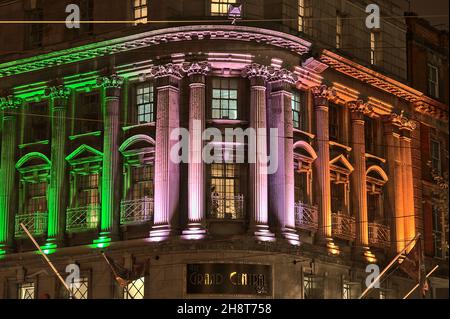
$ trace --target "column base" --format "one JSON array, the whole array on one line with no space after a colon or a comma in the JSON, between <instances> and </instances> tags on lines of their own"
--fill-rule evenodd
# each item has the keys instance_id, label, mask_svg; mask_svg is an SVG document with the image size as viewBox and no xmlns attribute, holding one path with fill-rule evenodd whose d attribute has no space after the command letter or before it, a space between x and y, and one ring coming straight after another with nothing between
<instances>
[{"instance_id":1,"label":"column base","mask_svg":"<svg viewBox=\"0 0 450 319\"><path fill-rule=\"evenodd\" d=\"M328 253L332 255L339 255L340 253L340 249L338 245L336 245L331 237L327 237L320 236L316 237L316 244L320 246L326 247Z\"/></svg>"},{"instance_id":2,"label":"column base","mask_svg":"<svg viewBox=\"0 0 450 319\"><path fill-rule=\"evenodd\" d=\"M189 240L197 240L202 239L206 237L206 230L202 224L198 223L189 223L187 229L183 230L181 237L182 239Z\"/></svg>"},{"instance_id":3,"label":"column base","mask_svg":"<svg viewBox=\"0 0 450 319\"><path fill-rule=\"evenodd\" d=\"M285 240L292 245L300 246L300 240L299 235L296 231L295 229L286 227L287 228L282 228L280 233L283 239Z\"/></svg>"},{"instance_id":4,"label":"column base","mask_svg":"<svg viewBox=\"0 0 450 319\"><path fill-rule=\"evenodd\" d=\"M156 226L153 226L151 232L150 230L149 237L150 241L157 242L163 241L166 240L172 235L173 231L170 226L171 225L155 225Z\"/></svg>"},{"instance_id":5,"label":"column base","mask_svg":"<svg viewBox=\"0 0 450 319\"><path fill-rule=\"evenodd\" d=\"M260 241L267 241L272 242L276 240L275 235L271 232L270 231L268 226L266 225L255 225L251 228L250 232L254 235L253 236Z\"/></svg>"},{"instance_id":6,"label":"column base","mask_svg":"<svg viewBox=\"0 0 450 319\"><path fill-rule=\"evenodd\" d=\"M353 252L353 257L358 260L369 263L376 263L377 260L375 254L374 254L371 252L369 247L363 246L355 246Z\"/></svg>"}]
</instances>

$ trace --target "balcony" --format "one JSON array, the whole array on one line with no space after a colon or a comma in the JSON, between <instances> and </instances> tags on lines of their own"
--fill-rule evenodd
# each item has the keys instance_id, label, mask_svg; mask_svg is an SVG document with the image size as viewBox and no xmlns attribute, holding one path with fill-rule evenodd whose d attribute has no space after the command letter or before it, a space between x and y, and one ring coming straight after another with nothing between
<instances>
[{"instance_id":1,"label":"balcony","mask_svg":"<svg viewBox=\"0 0 450 319\"><path fill-rule=\"evenodd\" d=\"M120 223L123 225L129 225L143 223L153 220L154 208L154 202L153 198L147 197L143 197L145 198L130 200L125 200L121 202L121 212Z\"/></svg>"},{"instance_id":2,"label":"balcony","mask_svg":"<svg viewBox=\"0 0 450 319\"><path fill-rule=\"evenodd\" d=\"M99 220L100 206L98 205L89 205L83 207L71 208L67 210L66 228L67 232L80 232L92 230L97 229Z\"/></svg>"},{"instance_id":3,"label":"balcony","mask_svg":"<svg viewBox=\"0 0 450 319\"><path fill-rule=\"evenodd\" d=\"M390 227L382 224L374 223L369 223L369 244L374 247L381 248L389 248L390 246Z\"/></svg>"},{"instance_id":4,"label":"balcony","mask_svg":"<svg viewBox=\"0 0 450 319\"><path fill-rule=\"evenodd\" d=\"M219 195L213 195L211 199L211 207L209 217L213 219L239 220L245 219L244 206L244 197L241 193L240 195L234 195L229 196Z\"/></svg>"},{"instance_id":5,"label":"balcony","mask_svg":"<svg viewBox=\"0 0 450 319\"><path fill-rule=\"evenodd\" d=\"M333 237L334 237L346 240L354 240L356 237L356 222L355 217L350 216L341 212L332 214L332 233Z\"/></svg>"},{"instance_id":6,"label":"balcony","mask_svg":"<svg viewBox=\"0 0 450 319\"><path fill-rule=\"evenodd\" d=\"M298 201L295 205L295 219L296 227L300 229L312 231L317 231L318 225L318 207L306 204Z\"/></svg>"},{"instance_id":7,"label":"balcony","mask_svg":"<svg viewBox=\"0 0 450 319\"><path fill-rule=\"evenodd\" d=\"M48 217L47 212L36 212L34 213L15 215L15 237L23 237L27 236L20 224L23 223L30 233L34 235L44 235L47 231L47 225Z\"/></svg>"}]
</instances>

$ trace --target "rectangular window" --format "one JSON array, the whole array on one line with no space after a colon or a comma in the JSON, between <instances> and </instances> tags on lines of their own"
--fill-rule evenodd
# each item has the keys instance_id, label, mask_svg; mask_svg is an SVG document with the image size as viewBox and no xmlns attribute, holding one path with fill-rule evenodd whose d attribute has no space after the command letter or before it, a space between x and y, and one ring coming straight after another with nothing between
<instances>
[{"instance_id":1,"label":"rectangular window","mask_svg":"<svg viewBox=\"0 0 450 319\"><path fill-rule=\"evenodd\" d=\"M123 299L144 299L145 278L146 277L142 277L131 282L124 288L123 295Z\"/></svg>"},{"instance_id":2,"label":"rectangular window","mask_svg":"<svg viewBox=\"0 0 450 319\"><path fill-rule=\"evenodd\" d=\"M47 212L47 182L41 182L37 183L26 183L27 192L26 211L27 214L40 213Z\"/></svg>"},{"instance_id":3,"label":"rectangular window","mask_svg":"<svg viewBox=\"0 0 450 319\"><path fill-rule=\"evenodd\" d=\"M441 175L441 166L442 168L441 161L441 147L440 142L434 139L431 139L431 161L433 172L434 170L436 174Z\"/></svg>"},{"instance_id":4,"label":"rectangular window","mask_svg":"<svg viewBox=\"0 0 450 319\"><path fill-rule=\"evenodd\" d=\"M77 279L72 279L72 281L69 285L72 300L73 299L77 299L79 300L84 299L88 299L88 295L89 283L88 277L81 277Z\"/></svg>"},{"instance_id":5,"label":"rectangular window","mask_svg":"<svg viewBox=\"0 0 450 319\"><path fill-rule=\"evenodd\" d=\"M331 207L332 213L345 213L347 212L346 205L346 184L344 183L339 183L331 182Z\"/></svg>"},{"instance_id":6,"label":"rectangular window","mask_svg":"<svg viewBox=\"0 0 450 319\"><path fill-rule=\"evenodd\" d=\"M380 36L378 32L370 32L370 63L373 65L375 65L379 63L379 38Z\"/></svg>"},{"instance_id":7,"label":"rectangular window","mask_svg":"<svg viewBox=\"0 0 450 319\"><path fill-rule=\"evenodd\" d=\"M348 283L344 283L342 289L342 299L351 299L352 297L352 292L351 285Z\"/></svg>"},{"instance_id":8,"label":"rectangular window","mask_svg":"<svg viewBox=\"0 0 450 319\"><path fill-rule=\"evenodd\" d=\"M330 103L329 110L329 140L337 142L339 141L339 109L337 105L331 104Z\"/></svg>"},{"instance_id":9,"label":"rectangular window","mask_svg":"<svg viewBox=\"0 0 450 319\"><path fill-rule=\"evenodd\" d=\"M24 131L24 143L31 143L41 141L48 140L50 135L50 118L48 112L48 108L47 103L31 103L26 109L25 119L25 123L26 128Z\"/></svg>"},{"instance_id":10,"label":"rectangular window","mask_svg":"<svg viewBox=\"0 0 450 319\"><path fill-rule=\"evenodd\" d=\"M134 4L133 9L135 25L139 24L144 23L144 24L148 22L148 1L146 0L134 0Z\"/></svg>"},{"instance_id":11,"label":"rectangular window","mask_svg":"<svg viewBox=\"0 0 450 319\"><path fill-rule=\"evenodd\" d=\"M138 85L136 88L136 102L137 116L138 124L141 124L154 122L154 88L152 84L146 83L147 84Z\"/></svg>"},{"instance_id":12,"label":"rectangular window","mask_svg":"<svg viewBox=\"0 0 450 319\"><path fill-rule=\"evenodd\" d=\"M343 36L343 20L341 16L337 14L336 19L336 48L338 49L342 48Z\"/></svg>"},{"instance_id":13,"label":"rectangular window","mask_svg":"<svg viewBox=\"0 0 450 319\"><path fill-rule=\"evenodd\" d=\"M18 299L22 299L26 300L35 299L35 284L31 282L29 283L23 283L18 285Z\"/></svg>"},{"instance_id":14,"label":"rectangular window","mask_svg":"<svg viewBox=\"0 0 450 319\"><path fill-rule=\"evenodd\" d=\"M99 93L96 92L92 93L88 93L80 95L80 104L78 110L76 107L75 131L79 134L90 132L93 132L101 130L101 106Z\"/></svg>"},{"instance_id":15,"label":"rectangular window","mask_svg":"<svg viewBox=\"0 0 450 319\"><path fill-rule=\"evenodd\" d=\"M131 170L132 174L131 175L131 179L130 200L143 199L144 197L153 198L153 190L154 168L151 164L139 167L132 167Z\"/></svg>"},{"instance_id":16,"label":"rectangular window","mask_svg":"<svg viewBox=\"0 0 450 319\"><path fill-rule=\"evenodd\" d=\"M234 120L238 119L238 80L233 78L215 78L212 82L212 119L229 119Z\"/></svg>"},{"instance_id":17,"label":"rectangular window","mask_svg":"<svg viewBox=\"0 0 450 319\"><path fill-rule=\"evenodd\" d=\"M298 31L300 32L304 32L305 26L305 0L299 0L298 3Z\"/></svg>"},{"instance_id":18,"label":"rectangular window","mask_svg":"<svg viewBox=\"0 0 450 319\"><path fill-rule=\"evenodd\" d=\"M444 232L443 225L443 220L441 212L437 207L438 206L433 206L432 210L433 226L433 236L434 252L434 256L438 258L444 258L444 251L443 246L445 242Z\"/></svg>"},{"instance_id":19,"label":"rectangular window","mask_svg":"<svg viewBox=\"0 0 450 319\"><path fill-rule=\"evenodd\" d=\"M376 155L375 153L376 149L375 144L376 144L377 136L376 124L374 120L368 117L365 117L365 144L366 152L372 154L372 155Z\"/></svg>"},{"instance_id":20,"label":"rectangular window","mask_svg":"<svg viewBox=\"0 0 450 319\"><path fill-rule=\"evenodd\" d=\"M303 280L303 285L304 299L323 299L323 284L322 282L323 278L319 278L311 274L305 274Z\"/></svg>"},{"instance_id":21,"label":"rectangular window","mask_svg":"<svg viewBox=\"0 0 450 319\"><path fill-rule=\"evenodd\" d=\"M303 102L302 95L300 92L294 92L292 96L292 101L293 123L293 127L301 130L306 131L307 130L306 126L307 120L306 122L307 116L306 107Z\"/></svg>"},{"instance_id":22,"label":"rectangular window","mask_svg":"<svg viewBox=\"0 0 450 319\"><path fill-rule=\"evenodd\" d=\"M77 175L77 181L78 193L77 199L78 207L82 207L94 205L99 205L99 174L90 174L88 175Z\"/></svg>"},{"instance_id":23,"label":"rectangular window","mask_svg":"<svg viewBox=\"0 0 450 319\"><path fill-rule=\"evenodd\" d=\"M430 96L435 98L439 98L439 69L435 66L428 64L428 84L429 94Z\"/></svg>"},{"instance_id":24,"label":"rectangular window","mask_svg":"<svg viewBox=\"0 0 450 319\"><path fill-rule=\"evenodd\" d=\"M308 189L309 188L307 184L308 182L308 178L307 173L303 172L299 172L296 169L295 174L295 202L300 202L306 204L310 204L309 202Z\"/></svg>"},{"instance_id":25,"label":"rectangular window","mask_svg":"<svg viewBox=\"0 0 450 319\"><path fill-rule=\"evenodd\" d=\"M236 0L211 0L210 4L211 6L210 8L212 17L213 16L224 16L228 15L229 6L232 4L236 4Z\"/></svg>"},{"instance_id":26,"label":"rectangular window","mask_svg":"<svg viewBox=\"0 0 450 319\"><path fill-rule=\"evenodd\" d=\"M93 15L94 5L94 1L92 0L80 0L79 4L81 17L80 18L81 21L90 21L94 20ZM79 32L82 34L86 33L88 34L92 34L93 32L93 28L94 24L90 23L81 23L80 26Z\"/></svg>"},{"instance_id":27,"label":"rectangular window","mask_svg":"<svg viewBox=\"0 0 450 319\"><path fill-rule=\"evenodd\" d=\"M42 47L43 43L43 36L44 24L40 23L32 23L27 26L26 38L27 36L27 47L30 49L35 48ZM36 8L27 12L28 20L31 21L43 21L43 8Z\"/></svg>"}]
</instances>

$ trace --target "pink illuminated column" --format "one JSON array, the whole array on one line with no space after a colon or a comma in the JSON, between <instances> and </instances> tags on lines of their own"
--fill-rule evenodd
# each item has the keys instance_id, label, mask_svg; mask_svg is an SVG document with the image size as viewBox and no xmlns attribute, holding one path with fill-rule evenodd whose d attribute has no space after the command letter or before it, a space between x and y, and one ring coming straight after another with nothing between
<instances>
[{"instance_id":1,"label":"pink illuminated column","mask_svg":"<svg viewBox=\"0 0 450 319\"><path fill-rule=\"evenodd\" d=\"M268 176L269 188L268 192L269 196L269 211L274 218L277 233L287 240L292 244L299 244L299 236L295 229L294 186L293 129L292 98L291 87L296 81L296 77L292 72L285 70L276 70L270 79L271 88L270 99L270 105L268 108L268 128L274 128L278 129L278 150L270 150L271 154L278 157L278 168L275 173Z\"/></svg>"},{"instance_id":2,"label":"pink illuminated column","mask_svg":"<svg viewBox=\"0 0 450 319\"><path fill-rule=\"evenodd\" d=\"M203 144L202 139L202 134L205 128L205 77L210 70L210 66L207 62L187 64L183 68L188 76L190 81L189 116L189 152L188 175L188 226L183 232L184 238L189 239L198 239L203 237L206 232L204 225L205 213L205 188L204 190L205 178L204 167L202 157Z\"/></svg>"},{"instance_id":3,"label":"pink illuminated column","mask_svg":"<svg viewBox=\"0 0 450 319\"><path fill-rule=\"evenodd\" d=\"M356 217L356 246L358 253L362 253L366 256L374 257L369 250L369 245L367 199L366 168L366 160L365 156L366 152L365 143L365 128L364 115L373 113L371 107L364 103L363 101L358 100L347 103L347 107L351 110L352 134L352 156L355 168L351 176L351 185L353 193L352 199Z\"/></svg>"},{"instance_id":4,"label":"pink illuminated column","mask_svg":"<svg viewBox=\"0 0 450 319\"><path fill-rule=\"evenodd\" d=\"M318 158L314 163L314 165L317 176L319 196L319 213L318 242L330 246L335 246L332 242L331 194L330 179L330 172L329 133L329 124L328 116L329 104L328 99L333 96L333 91L324 85L311 88L314 99L314 103L316 126L316 142Z\"/></svg>"},{"instance_id":5,"label":"pink illuminated column","mask_svg":"<svg viewBox=\"0 0 450 319\"><path fill-rule=\"evenodd\" d=\"M253 64L246 67L242 75L250 79L251 88L250 109L250 127L256 130L256 144L254 148L255 154L251 154L249 149L249 157L254 158L250 163L250 187L251 204L250 231L258 239L264 241L269 241L274 240L274 235L270 232L268 224L268 187L267 164L265 160L267 157L267 136L266 113L266 81L270 75L268 67L257 64Z\"/></svg>"},{"instance_id":6,"label":"pink illuminated column","mask_svg":"<svg viewBox=\"0 0 450 319\"><path fill-rule=\"evenodd\" d=\"M156 138L155 159L155 175L154 179L155 191L155 195L154 224L150 233L150 239L154 241L161 241L167 239L173 232L174 219L179 205L179 164L171 160L170 151L178 141L170 139L171 132L179 127L179 82L182 77L182 70L180 66L172 64L164 65L152 67L151 74L156 80L157 88Z\"/></svg>"},{"instance_id":7,"label":"pink illuminated column","mask_svg":"<svg viewBox=\"0 0 450 319\"><path fill-rule=\"evenodd\" d=\"M402 155L402 164L404 192L403 190L404 198L404 224L405 244L414 239L416 235L414 201L414 193L413 178L412 165L411 142L411 132L416 128L416 123L403 117L401 131L400 143Z\"/></svg>"}]
</instances>

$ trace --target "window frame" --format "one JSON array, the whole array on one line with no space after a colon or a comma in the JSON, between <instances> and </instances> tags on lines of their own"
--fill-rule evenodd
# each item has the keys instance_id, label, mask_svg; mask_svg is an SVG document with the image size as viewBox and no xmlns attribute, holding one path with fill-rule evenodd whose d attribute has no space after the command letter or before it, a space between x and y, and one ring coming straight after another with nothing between
<instances>
[{"instance_id":1,"label":"window frame","mask_svg":"<svg viewBox=\"0 0 450 319\"><path fill-rule=\"evenodd\" d=\"M142 83L137 83L134 87L133 93L134 103L134 112L133 116L134 122L138 125L143 125L153 123L156 121L156 92L154 84L151 82L144 82ZM148 102L139 103L139 96L145 97L143 96L148 95ZM149 116L149 120L140 122L140 117L141 115L145 116ZM149 112L141 112L140 107L143 106L149 108ZM139 93L139 90L146 87L148 88L148 92Z\"/></svg>"},{"instance_id":2,"label":"window frame","mask_svg":"<svg viewBox=\"0 0 450 319\"><path fill-rule=\"evenodd\" d=\"M229 9L230 5L237 4L237 0L209 0L209 10L210 16L216 17L220 17L227 16L228 14ZM213 6L218 6L218 10L213 10ZM223 11L225 6L226 4L227 6L225 12Z\"/></svg>"},{"instance_id":3,"label":"window frame","mask_svg":"<svg viewBox=\"0 0 450 319\"><path fill-rule=\"evenodd\" d=\"M37 287L36 282L34 281L25 281L27 282L19 283L17 285L17 299L24 300L31 300L36 299ZM22 296L21 289L26 288L28 288L24 286L29 286L33 288L33 294L32 298L22 298Z\"/></svg>"},{"instance_id":4,"label":"window frame","mask_svg":"<svg viewBox=\"0 0 450 319\"><path fill-rule=\"evenodd\" d=\"M149 0L132 0L132 16L134 21L134 25L136 26L140 24L144 24L148 23L149 19L149 11L148 13L149 5ZM139 12L140 16L136 17L136 12ZM147 15L143 15L143 12L145 8L146 14ZM139 5L135 5L137 1L139 1Z\"/></svg>"},{"instance_id":5,"label":"window frame","mask_svg":"<svg viewBox=\"0 0 450 319\"><path fill-rule=\"evenodd\" d=\"M221 121L226 120L237 121L242 119L241 111L240 104L241 106L240 99L241 99L240 94L241 91L240 84L241 86L240 79L236 77L213 77L211 79L209 93L210 91L209 101L210 105L208 111L208 115L209 119ZM236 108L230 108L230 101L235 102ZM215 81L220 81L220 87L215 87ZM228 107L224 109L222 102L225 102L226 100ZM219 116L215 118L214 113L215 111L219 112ZM231 112L235 112L236 116L232 118L230 115ZM219 97L215 97L215 90L217 90L219 94ZM233 99L231 92L235 90L235 96ZM223 84L226 80L227 86L223 88ZM224 112L228 113L228 118L223 115ZM218 107L215 107L215 101L218 101ZM228 97L223 97L223 95L228 95ZM232 87L231 83L235 83Z\"/></svg>"},{"instance_id":6,"label":"window frame","mask_svg":"<svg viewBox=\"0 0 450 319\"><path fill-rule=\"evenodd\" d=\"M431 137L430 140L430 155L431 165L432 169L437 173L435 174L441 175L442 173L442 160L441 147L441 143L437 138ZM435 153L434 155L435 150L434 147L437 146L437 153L438 157L435 157ZM436 168L434 164L436 159L437 163L437 167Z\"/></svg>"},{"instance_id":7,"label":"window frame","mask_svg":"<svg viewBox=\"0 0 450 319\"><path fill-rule=\"evenodd\" d=\"M145 290L146 292L145 285L146 283L145 276L143 276L131 282L126 286L128 287L124 287L122 291L122 299L131 300L136 300L145 299ZM129 294L130 286L135 288L137 291L135 295L131 296L130 292ZM141 281L142 285L139 290L138 288L137 290L136 283ZM141 298L136 298L137 293L138 295L139 293L140 297Z\"/></svg>"},{"instance_id":8,"label":"window frame","mask_svg":"<svg viewBox=\"0 0 450 319\"><path fill-rule=\"evenodd\" d=\"M440 98L439 75L439 68L436 66L430 63L428 63L428 76L427 80L428 84L428 93L431 97L436 98ZM435 72L436 77L435 82L432 78L432 71L436 71Z\"/></svg>"}]
</instances>

